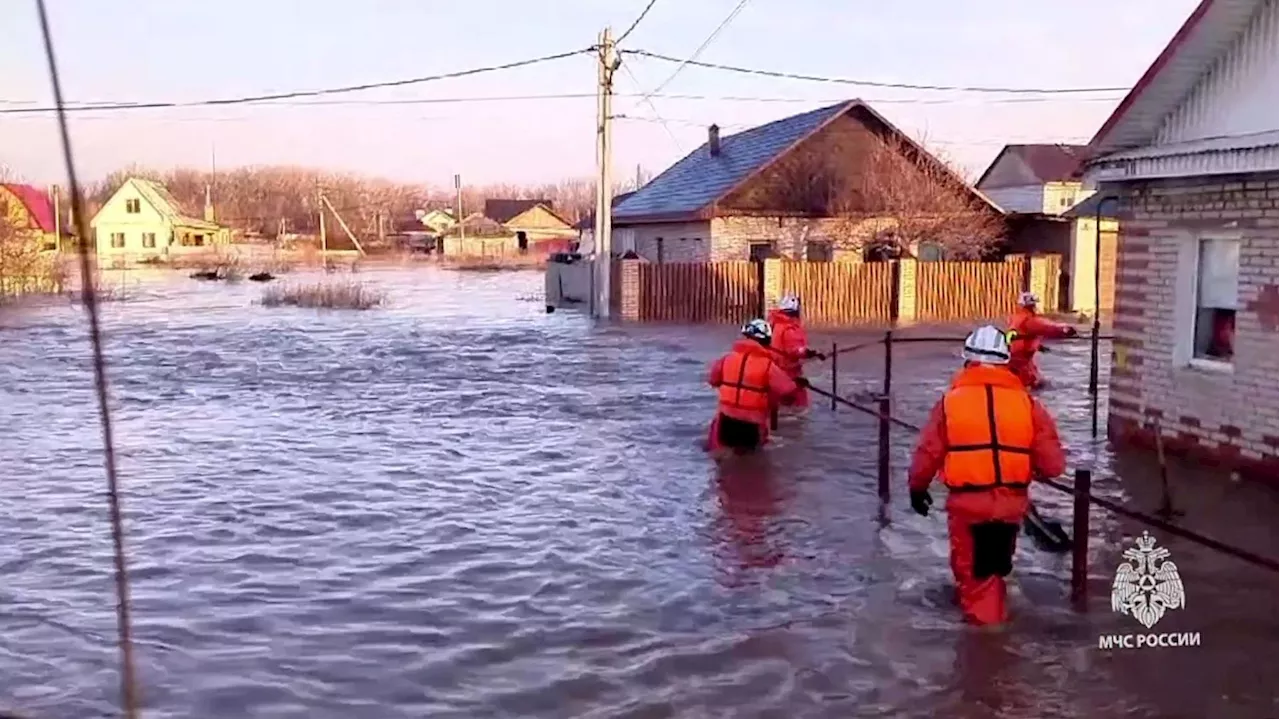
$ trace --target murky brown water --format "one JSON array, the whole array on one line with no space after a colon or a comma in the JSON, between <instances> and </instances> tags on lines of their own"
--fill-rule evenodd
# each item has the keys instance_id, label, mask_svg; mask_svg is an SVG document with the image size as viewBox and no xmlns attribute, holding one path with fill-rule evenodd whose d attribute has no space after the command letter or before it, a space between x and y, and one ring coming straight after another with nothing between
<instances>
[{"instance_id":1,"label":"murky brown water","mask_svg":"<svg viewBox=\"0 0 1280 719\"><path fill-rule=\"evenodd\" d=\"M877 523L874 420L817 404L807 418L784 420L777 444L761 463L719 473L698 448L714 399L702 383L705 364L727 346L733 329L595 326L574 313L541 314L539 274L468 275L425 270L360 274L392 290L392 308L355 314L255 307L259 287L209 285L178 278L148 282L137 299L107 307L110 363L127 512L141 671L149 717L1047 717L1274 717L1277 712L1277 578L1179 540L1166 540L1186 584L1187 608L1162 620L1161 631L1201 631L1200 648L1100 651L1098 634L1142 629L1110 611L1107 591L1124 539L1142 528L1095 513L1093 606L1088 617L1072 613L1065 600L1068 559L1020 548L1013 624L1005 634L985 635L961 626L949 604L944 521L910 514L900 482L913 437L896 430L895 493L888 527ZM103 475L82 311L61 305L0 318L0 702L38 717L90 718L116 712L118 678ZM1146 464L1096 450L1088 438L1087 345L1082 342L1045 357L1044 367L1061 386L1044 397L1058 415L1075 464L1092 464L1104 476L1098 491L1150 510L1158 498ZM1179 470L1173 484L1186 525L1274 554L1278 518L1274 494ZM896 355L895 412L917 422L956 367L955 347L912 345ZM879 382L880 354L872 350L840 359L842 388ZM1067 516L1066 500L1047 490L1037 496L1046 512Z\"/></svg>"}]
</instances>

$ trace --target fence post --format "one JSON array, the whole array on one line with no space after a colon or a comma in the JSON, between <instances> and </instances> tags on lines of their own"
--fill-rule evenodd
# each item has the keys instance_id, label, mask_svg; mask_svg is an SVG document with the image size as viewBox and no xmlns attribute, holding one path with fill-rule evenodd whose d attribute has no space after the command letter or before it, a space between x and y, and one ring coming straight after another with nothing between
<instances>
[{"instance_id":1,"label":"fence post","mask_svg":"<svg viewBox=\"0 0 1280 719\"><path fill-rule=\"evenodd\" d=\"M890 499L890 425L889 421L890 409L890 396L892 385L893 329L885 331L884 342L885 349L882 394L878 404L879 416L878 459L878 488L881 502L887 504Z\"/></svg>"},{"instance_id":2,"label":"fence post","mask_svg":"<svg viewBox=\"0 0 1280 719\"><path fill-rule=\"evenodd\" d=\"M756 274L756 318L764 318L766 314L766 282L765 263L763 259L759 258L752 258L755 264Z\"/></svg>"},{"instance_id":3,"label":"fence post","mask_svg":"<svg viewBox=\"0 0 1280 719\"><path fill-rule=\"evenodd\" d=\"M838 388L838 361L839 351L838 344L833 341L831 352L831 373L832 377L831 386L831 398L830 402L832 411L838 410L837 404Z\"/></svg>"},{"instance_id":4,"label":"fence post","mask_svg":"<svg viewBox=\"0 0 1280 719\"><path fill-rule=\"evenodd\" d=\"M1071 600L1077 611L1087 611L1088 595L1087 587L1088 575L1089 513L1089 499L1091 492L1091 471L1084 469L1079 469L1075 471L1073 502L1073 539L1071 573Z\"/></svg>"}]
</instances>

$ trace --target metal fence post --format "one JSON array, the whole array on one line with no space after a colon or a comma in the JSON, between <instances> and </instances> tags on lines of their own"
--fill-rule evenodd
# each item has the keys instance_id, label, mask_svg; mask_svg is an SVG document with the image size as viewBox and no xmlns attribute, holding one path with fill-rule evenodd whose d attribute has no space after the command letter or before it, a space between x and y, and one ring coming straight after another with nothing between
<instances>
[{"instance_id":1,"label":"metal fence post","mask_svg":"<svg viewBox=\"0 0 1280 719\"><path fill-rule=\"evenodd\" d=\"M831 410L836 412L837 408L838 384L838 353L839 351L837 343L833 342L831 352L831 395Z\"/></svg>"},{"instance_id":2,"label":"metal fence post","mask_svg":"<svg viewBox=\"0 0 1280 719\"><path fill-rule=\"evenodd\" d=\"M1088 574L1089 514L1090 509L1089 500L1091 492L1091 471L1079 468L1075 473L1075 479L1073 499L1073 539L1071 573L1071 600L1077 611L1087 611L1088 595L1087 583Z\"/></svg>"},{"instance_id":3,"label":"metal fence post","mask_svg":"<svg viewBox=\"0 0 1280 719\"><path fill-rule=\"evenodd\" d=\"M890 402L892 387L893 329L886 331L883 342L885 348L882 393L878 403L879 415L878 460L878 487L881 503L887 503L890 499Z\"/></svg>"}]
</instances>

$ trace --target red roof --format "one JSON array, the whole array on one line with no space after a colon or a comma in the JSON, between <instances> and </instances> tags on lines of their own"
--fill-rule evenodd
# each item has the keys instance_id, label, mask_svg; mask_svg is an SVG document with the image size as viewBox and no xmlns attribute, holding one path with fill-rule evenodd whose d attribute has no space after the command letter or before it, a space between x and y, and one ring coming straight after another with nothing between
<instances>
[{"instance_id":1,"label":"red roof","mask_svg":"<svg viewBox=\"0 0 1280 719\"><path fill-rule=\"evenodd\" d=\"M46 192L30 185L11 183L5 183L0 185L17 199L24 207L34 227L44 232L55 232L54 212L52 201Z\"/></svg>"},{"instance_id":2,"label":"red roof","mask_svg":"<svg viewBox=\"0 0 1280 719\"><path fill-rule=\"evenodd\" d=\"M1020 159L1041 184L1071 180L1078 172L1087 152L1087 146L1081 145L1053 144L1016 144L1005 146L975 185L982 187L988 175L1001 159L1008 155L1012 155Z\"/></svg>"}]
</instances>

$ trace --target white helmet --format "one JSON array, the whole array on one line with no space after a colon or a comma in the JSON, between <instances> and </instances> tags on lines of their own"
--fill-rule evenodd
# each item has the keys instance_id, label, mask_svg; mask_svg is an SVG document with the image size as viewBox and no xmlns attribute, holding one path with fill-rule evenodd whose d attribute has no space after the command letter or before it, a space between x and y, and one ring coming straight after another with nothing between
<instances>
[{"instance_id":1,"label":"white helmet","mask_svg":"<svg viewBox=\"0 0 1280 719\"><path fill-rule=\"evenodd\" d=\"M778 308L781 312L796 314L800 313L800 300L795 294L787 294L781 298L778 304Z\"/></svg>"},{"instance_id":2,"label":"white helmet","mask_svg":"<svg viewBox=\"0 0 1280 719\"><path fill-rule=\"evenodd\" d=\"M1010 359L1010 350L1008 338L1004 332L991 325L984 325L974 330L965 340L962 356L966 361L972 361L987 364L1007 364Z\"/></svg>"},{"instance_id":3,"label":"white helmet","mask_svg":"<svg viewBox=\"0 0 1280 719\"><path fill-rule=\"evenodd\" d=\"M770 341L772 337L772 329L767 321L760 319L753 319L744 325L741 331L742 335L755 340L765 342Z\"/></svg>"},{"instance_id":4,"label":"white helmet","mask_svg":"<svg viewBox=\"0 0 1280 719\"><path fill-rule=\"evenodd\" d=\"M1024 307L1034 306L1039 304L1039 298L1034 292L1022 292L1019 296L1018 301L1018 305Z\"/></svg>"}]
</instances>

